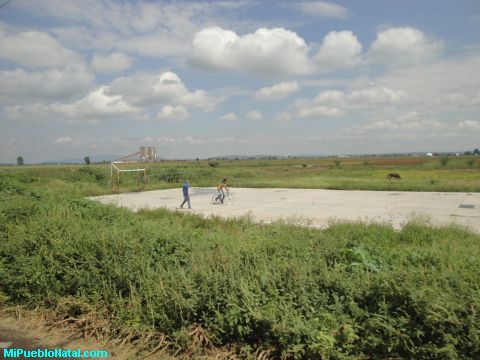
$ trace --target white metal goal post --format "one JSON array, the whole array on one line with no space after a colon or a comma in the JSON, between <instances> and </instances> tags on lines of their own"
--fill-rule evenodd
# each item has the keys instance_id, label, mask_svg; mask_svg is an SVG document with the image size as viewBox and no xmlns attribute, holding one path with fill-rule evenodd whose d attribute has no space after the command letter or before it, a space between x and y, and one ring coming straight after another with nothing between
<instances>
[{"instance_id":1,"label":"white metal goal post","mask_svg":"<svg viewBox=\"0 0 480 360\"><path fill-rule=\"evenodd\" d=\"M121 173L136 172L137 174L137 184L140 188L140 186L145 187L148 181L147 171L146 167L138 167L145 162L150 161L156 161L156 152L154 147L141 147L139 152L134 153L120 158L116 160L111 162L111 182L112 186L119 187L121 175Z\"/></svg>"}]
</instances>

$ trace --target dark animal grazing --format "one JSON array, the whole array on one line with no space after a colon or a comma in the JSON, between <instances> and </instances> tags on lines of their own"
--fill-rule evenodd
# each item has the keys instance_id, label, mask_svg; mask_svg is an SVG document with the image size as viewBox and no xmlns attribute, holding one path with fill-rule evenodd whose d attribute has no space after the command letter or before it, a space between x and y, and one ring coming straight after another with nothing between
<instances>
[{"instance_id":1,"label":"dark animal grazing","mask_svg":"<svg viewBox=\"0 0 480 360\"><path fill-rule=\"evenodd\" d=\"M400 180L401 178L401 176L397 173L389 173L387 176L388 179L395 179Z\"/></svg>"}]
</instances>

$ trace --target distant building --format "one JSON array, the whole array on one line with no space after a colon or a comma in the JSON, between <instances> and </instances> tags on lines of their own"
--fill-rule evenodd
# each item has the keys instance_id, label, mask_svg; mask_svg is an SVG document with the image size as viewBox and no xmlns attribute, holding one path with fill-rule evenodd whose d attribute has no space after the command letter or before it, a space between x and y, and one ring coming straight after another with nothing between
<instances>
[{"instance_id":1,"label":"distant building","mask_svg":"<svg viewBox=\"0 0 480 360\"><path fill-rule=\"evenodd\" d=\"M430 157L434 155L430 152L429 152L425 154L427 155L425 156L430 156Z\"/></svg>"}]
</instances>

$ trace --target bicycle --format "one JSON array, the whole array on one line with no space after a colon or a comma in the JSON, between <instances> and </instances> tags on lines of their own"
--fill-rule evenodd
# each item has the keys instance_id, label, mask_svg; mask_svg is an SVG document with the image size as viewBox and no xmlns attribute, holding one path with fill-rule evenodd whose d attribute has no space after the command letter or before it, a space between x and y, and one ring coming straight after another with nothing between
<instances>
[{"instance_id":1,"label":"bicycle","mask_svg":"<svg viewBox=\"0 0 480 360\"><path fill-rule=\"evenodd\" d=\"M226 190L226 192L223 200L223 204L231 205L235 202L235 198L233 194L231 194L229 190ZM221 196L217 191L212 197L212 204L222 204L221 197Z\"/></svg>"}]
</instances>

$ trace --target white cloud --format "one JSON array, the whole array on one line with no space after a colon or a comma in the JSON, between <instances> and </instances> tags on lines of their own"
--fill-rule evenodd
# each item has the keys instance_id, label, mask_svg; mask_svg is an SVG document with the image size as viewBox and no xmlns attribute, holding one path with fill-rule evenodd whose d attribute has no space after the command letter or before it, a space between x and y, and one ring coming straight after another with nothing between
<instances>
[{"instance_id":1,"label":"white cloud","mask_svg":"<svg viewBox=\"0 0 480 360\"><path fill-rule=\"evenodd\" d=\"M70 137L59 137L61 138L56 138L54 141L54 143L60 145L64 145L71 144L72 142L72 138Z\"/></svg>"},{"instance_id":2,"label":"white cloud","mask_svg":"<svg viewBox=\"0 0 480 360\"><path fill-rule=\"evenodd\" d=\"M367 146L369 152L379 152L442 151L465 148L465 144L475 144L477 134L471 129L462 129L444 114L437 116L420 110L403 112L398 109L392 109L392 111L370 117L366 122L344 129L332 134L332 138L337 138L339 142L346 141L357 146ZM467 149L476 146L468 145Z\"/></svg>"},{"instance_id":3,"label":"white cloud","mask_svg":"<svg viewBox=\"0 0 480 360\"><path fill-rule=\"evenodd\" d=\"M0 99L0 103L12 103L16 104L28 101L58 100L67 99L78 95L85 94L92 86L94 82L94 75L89 72L82 66L68 66L67 68L28 72L22 69L0 71Z\"/></svg>"},{"instance_id":4,"label":"white cloud","mask_svg":"<svg viewBox=\"0 0 480 360\"><path fill-rule=\"evenodd\" d=\"M193 52L192 59L198 65L210 68L220 68L225 69L237 67L238 65L233 62L234 51L234 47L241 38L234 32L229 30L225 30L219 27L211 27L196 33L193 40Z\"/></svg>"},{"instance_id":5,"label":"white cloud","mask_svg":"<svg viewBox=\"0 0 480 360\"><path fill-rule=\"evenodd\" d=\"M480 53L469 55L461 55L442 60L434 61L427 64L420 64L406 68L402 68L390 69L382 75L375 78L374 82L385 87L401 89L408 95L409 102L413 102L436 111L452 110L456 108L474 108L480 106L480 72L473 70L480 68Z\"/></svg>"},{"instance_id":6,"label":"white cloud","mask_svg":"<svg viewBox=\"0 0 480 360\"><path fill-rule=\"evenodd\" d=\"M353 91L346 96L346 100L351 104L362 105L368 105L391 104L398 104L406 100L407 96L402 90L396 90L392 89L382 86L375 86L367 88Z\"/></svg>"},{"instance_id":7,"label":"white cloud","mask_svg":"<svg viewBox=\"0 0 480 360\"><path fill-rule=\"evenodd\" d=\"M475 96L475 94L473 95L471 101L470 99L469 105L476 106L476 105L480 105L480 90Z\"/></svg>"},{"instance_id":8,"label":"white cloud","mask_svg":"<svg viewBox=\"0 0 480 360\"><path fill-rule=\"evenodd\" d=\"M187 105L193 106L207 112L212 111L217 108L219 104L225 101L226 97L222 95L220 96L215 96L210 94L204 90L196 90L192 92L187 92L182 99L182 102Z\"/></svg>"},{"instance_id":9,"label":"white cloud","mask_svg":"<svg viewBox=\"0 0 480 360\"><path fill-rule=\"evenodd\" d=\"M162 137L148 137L141 139L135 139L132 142L132 146L138 146L135 144L142 143L149 143L156 144L168 147L177 147L187 145L214 145L216 149L216 145L230 145L247 144L252 143L252 140L248 138L222 137L206 138L202 138L190 135L183 137L170 137L166 136Z\"/></svg>"},{"instance_id":10,"label":"white cloud","mask_svg":"<svg viewBox=\"0 0 480 360\"><path fill-rule=\"evenodd\" d=\"M189 53L193 34L208 24L217 23L228 16L229 12L247 5L247 1L222 1L214 2L202 1L130 2L110 0L97 1L93 0L43 0L41 1L15 1L13 6L19 7L22 12L27 12L37 17L59 19L61 24L68 24L68 27L57 27L54 32L65 41L73 46L104 51L114 50L138 54L149 57L182 56ZM79 42L80 38L84 41Z\"/></svg>"},{"instance_id":11,"label":"white cloud","mask_svg":"<svg viewBox=\"0 0 480 360\"><path fill-rule=\"evenodd\" d=\"M204 90L189 91L178 75L169 71L159 74L153 74L145 73L127 77L122 77L112 82L110 86L110 90L112 94L122 95L126 101L134 105L139 106L172 105L194 106L205 111L211 111L226 98L219 96L215 97L210 95Z\"/></svg>"},{"instance_id":12,"label":"white cloud","mask_svg":"<svg viewBox=\"0 0 480 360\"><path fill-rule=\"evenodd\" d=\"M464 120L460 122L459 121L458 126L459 128L469 130L480 130L480 121L476 120Z\"/></svg>"},{"instance_id":13,"label":"white cloud","mask_svg":"<svg viewBox=\"0 0 480 360\"><path fill-rule=\"evenodd\" d=\"M345 103L345 94L343 91L335 90L328 90L320 92L312 101L315 104L327 104L344 105Z\"/></svg>"},{"instance_id":14,"label":"white cloud","mask_svg":"<svg viewBox=\"0 0 480 360\"><path fill-rule=\"evenodd\" d=\"M180 28L189 28L200 22L204 22L219 11L228 10L235 10L246 5L246 1L192 2L185 1L171 2L120 2L113 0L96 1L92 0L43 0L39 2L20 2L14 5L20 7L24 10L40 16L57 18L72 23L86 24L98 30L112 30L125 36L138 33L143 34L152 32L160 28L170 31Z\"/></svg>"},{"instance_id":15,"label":"white cloud","mask_svg":"<svg viewBox=\"0 0 480 360\"><path fill-rule=\"evenodd\" d=\"M158 58L173 56L182 56L187 55L190 50L190 42L193 34L189 33L183 34L159 31L160 32L149 34L143 34L131 37L120 42L115 46L120 50L140 55L145 57Z\"/></svg>"},{"instance_id":16,"label":"white cloud","mask_svg":"<svg viewBox=\"0 0 480 360\"><path fill-rule=\"evenodd\" d=\"M419 30L411 27L402 27L400 28L391 28L377 33L377 38L372 44L367 55L369 60L373 63L377 63L384 64L388 66L399 65L405 65L419 63L427 61L436 58L444 47L442 42L429 37Z\"/></svg>"},{"instance_id":17,"label":"white cloud","mask_svg":"<svg viewBox=\"0 0 480 360\"><path fill-rule=\"evenodd\" d=\"M180 105L176 106L168 105L166 105L162 107L162 109L158 112L157 117L158 119L179 120L183 120L189 118L190 114L187 109Z\"/></svg>"},{"instance_id":18,"label":"white cloud","mask_svg":"<svg viewBox=\"0 0 480 360\"><path fill-rule=\"evenodd\" d=\"M270 87L264 87L260 89L256 92L255 97L258 100L276 100L281 99L295 92L299 89L298 83L294 81L295 82L282 82L278 84L274 85Z\"/></svg>"},{"instance_id":19,"label":"white cloud","mask_svg":"<svg viewBox=\"0 0 480 360\"><path fill-rule=\"evenodd\" d=\"M309 107L299 108L298 112L297 116L301 118L310 117L338 117L344 115L344 111L341 110L337 108L325 106L311 106Z\"/></svg>"},{"instance_id":20,"label":"white cloud","mask_svg":"<svg viewBox=\"0 0 480 360\"><path fill-rule=\"evenodd\" d=\"M300 118L317 117L338 117L343 115L346 113L339 108L344 105L344 96L345 98L344 92L324 91L315 98L311 99L305 99L301 98L295 101L293 106L296 110L296 116ZM336 101L326 101L331 97Z\"/></svg>"},{"instance_id":21,"label":"white cloud","mask_svg":"<svg viewBox=\"0 0 480 360\"><path fill-rule=\"evenodd\" d=\"M196 33L193 40L192 59L193 63L202 67L214 69L225 69L247 71L251 71L260 75L269 76L283 74L304 74L310 71L308 56L309 49L304 40L294 32L281 28L275 28L271 29L261 28L252 33L239 37L235 32L217 27L210 27Z\"/></svg>"},{"instance_id":22,"label":"white cloud","mask_svg":"<svg viewBox=\"0 0 480 360\"><path fill-rule=\"evenodd\" d=\"M177 120L187 118L190 114L186 107L192 106L208 112L212 110L226 97L220 96L212 96L204 90L189 91L176 73L166 71L160 74L141 74L129 77L122 77L114 81L109 85L101 86L80 99L71 103L62 103L57 101L49 104L45 101L30 102L22 105L8 106L5 110L8 118L37 118L41 119L56 118L65 118L69 120L93 122L106 117L134 114L145 116L154 111L158 112L156 118Z\"/></svg>"},{"instance_id":23,"label":"white cloud","mask_svg":"<svg viewBox=\"0 0 480 360\"><path fill-rule=\"evenodd\" d=\"M372 131L415 131L426 130L431 131L445 127L445 124L435 119L428 118L416 111L411 111L411 112L389 117L377 116L365 124L359 125L352 129L360 133L368 133Z\"/></svg>"},{"instance_id":24,"label":"white cloud","mask_svg":"<svg viewBox=\"0 0 480 360\"><path fill-rule=\"evenodd\" d=\"M463 88L465 89L451 89L451 92L445 92L445 97L440 101L444 104L460 107L476 107L480 105L480 92L475 94L476 89L469 89Z\"/></svg>"},{"instance_id":25,"label":"white cloud","mask_svg":"<svg viewBox=\"0 0 480 360\"><path fill-rule=\"evenodd\" d=\"M117 34L103 30L94 29L83 24L78 26L60 27L54 27L49 30L62 44L80 50L91 50L93 49L100 53L108 53L111 49L116 49L123 44L120 38Z\"/></svg>"},{"instance_id":26,"label":"white cloud","mask_svg":"<svg viewBox=\"0 0 480 360\"><path fill-rule=\"evenodd\" d=\"M332 104L348 107L359 106L365 106L385 104L398 104L406 100L407 96L403 90L397 90L382 86L371 86L351 91L352 92L347 93L337 90L329 90L320 92L313 100L312 103L317 105Z\"/></svg>"},{"instance_id":27,"label":"white cloud","mask_svg":"<svg viewBox=\"0 0 480 360\"><path fill-rule=\"evenodd\" d=\"M126 103L120 95L110 95L108 86L101 86L91 92L81 99L71 103L55 103L47 105L40 103L33 103L6 107L7 117L12 118L39 119L66 119L76 122L96 122L101 119L129 115L139 112L138 108L133 107Z\"/></svg>"},{"instance_id":28,"label":"white cloud","mask_svg":"<svg viewBox=\"0 0 480 360\"><path fill-rule=\"evenodd\" d=\"M109 86L102 86L87 94L84 98L69 104L52 104L50 107L53 111L72 119L80 121L85 120L96 120L100 118L130 114L137 112L138 110L125 102L121 95L113 95L109 94Z\"/></svg>"},{"instance_id":29,"label":"white cloud","mask_svg":"<svg viewBox=\"0 0 480 360\"><path fill-rule=\"evenodd\" d=\"M343 31L339 32L333 31L326 35L319 50L314 59L316 61L320 71L326 71L340 68L357 66L361 60L360 58L362 46L355 35L350 31Z\"/></svg>"},{"instance_id":30,"label":"white cloud","mask_svg":"<svg viewBox=\"0 0 480 360\"><path fill-rule=\"evenodd\" d=\"M316 16L323 18L328 18L345 19L350 15L350 11L346 8L337 4L329 2L323 1L314 1L310 2L302 2L298 4L298 8L305 13L309 15Z\"/></svg>"},{"instance_id":31,"label":"white cloud","mask_svg":"<svg viewBox=\"0 0 480 360\"><path fill-rule=\"evenodd\" d=\"M46 118L49 112L47 105L39 102L34 103L30 103L21 105L16 105L8 106L4 107L4 111L6 118L11 119L31 119L42 120Z\"/></svg>"},{"instance_id":32,"label":"white cloud","mask_svg":"<svg viewBox=\"0 0 480 360\"><path fill-rule=\"evenodd\" d=\"M98 73L116 73L121 72L131 67L132 63L130 57L126 55L121 53L116 52L108 55L95 54L92 59L91 64L94 71Z\"/></svg>"},{"instance_id":33,"label":"white cloud","mask_svg":"<svg viewBox=\"0 0 480 360\"><path fill-rule=\"evenodd\" d=\"M273 119L275 122L284 123L289 123L292 121L292 117L288 112L284 111L280 112L279 112L274 115Z\"/></svg>"},{"instance_id":34,"label":"white cloud","mask_svg":"<svg viewBox=\"0 0 480 360\"><path fill-rule=\"evenodd\" d=\"M396 90L381 86L373 86L356 90L347 93L339 90L328 90L320 92L314 99L299 99L293 104L297 111L297 117L337 117L345 115L347 110L361 108L376 107L384 105L398 105L403 103L406 99L406 94L401 90Z\"/></svg>"},{"instance_id":35,"label":"white cloud","mask_svg":"<svg viewBox=\"0 0 480 360\"><path fill-rule=\"evenodd\" d=\"M60 67L70 65L81 65L84 63L82 57L75 52L60 45L53 37L46 33L37 31L28 31L17 33L10 33L0 27L0 58L6 59L30 68L49 68Z\"/></svg>"},{"instance_id":36,"label":"white cloud","mask_svg":"<svg viewBox=\"0 0 480 360\"><path fill-rule=\"evenodd\" d=\"M263 115L262 112L258 111L251 111L246 114L246 118L249 120L256 121L261 120L263 119Z\"/></svg>"},{"instance_id":37,"label":"white cloud","mask_svg":"<svg viewBox=\"0 0 480 360\"><path fill-rule=\"evenodd\" d=\"M232 112L230 112L220 117L221 120L232 122L237 120L237 116Z\"/></svg>"}]
</instances>

